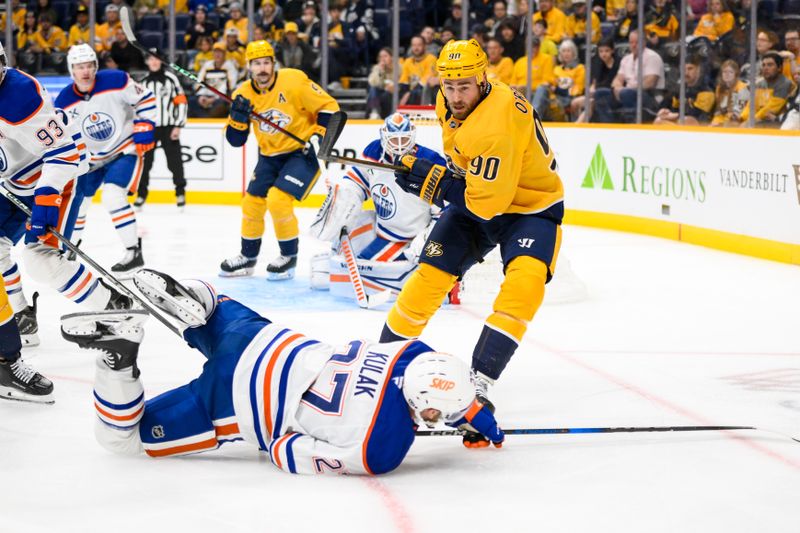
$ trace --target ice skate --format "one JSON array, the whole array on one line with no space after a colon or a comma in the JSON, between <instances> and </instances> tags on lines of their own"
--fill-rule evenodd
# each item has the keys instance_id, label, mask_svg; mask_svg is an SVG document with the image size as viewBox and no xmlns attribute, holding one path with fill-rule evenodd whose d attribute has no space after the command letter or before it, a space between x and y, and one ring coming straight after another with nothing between
<instances>
[{"instance_id":1,"label":"ice skate","mask_svg":"<svg viewBox=\"0 0 800 533\"><path fill-rule=\"evenodd\" d=\"M241 254L225 260L221 263L219 277L232 277L249 276L253 274L255 266L257 262L257 258L249 258Z\"/></svg>"},{"instance_id":2,"label":"ice skate","mask_svg":"<svg viewBox=\"0 0 800 533\"><path fill-rule=\"evenodd\" d=\"M37 309L37 302L39 295L37 291L33 295L31 304L15 314L15 318L20 334L23 347L32 347L40 344L40 340L38 336L38 323L36 315Z\"/></svg>"},{"instance_id":3,"label":"ice skate","mask_svg":"<svg viewBox=\"0 0 800 533\"><path fill-rule=\"evenodd\" d=\"M297 262L297 257L295 256L287 257L289 256L280 255L269 263L267 267L268 280L272 281L276 281L293 279Z\"/></svg>"},{"instance_id":4,"label":"ice skate","mask_svg":"<svg viewBox=\"0 0 800 533\"><path fill-rule=\"evenodd\" d=\"M62 326L61 331L63 339L76 344L81 348L99 351L103 358L103 362L112 370L118 371L132 369L133 377L137 377L139 373L136 363L138 349L144 334L142 325L149 315L143 310L106 311L77 313L66 315L61 318Z\"/></svg>"},{"instance_id":5,"label":"ice skate","mask_svg":"<svg viewBox=\"0 0 800 533\"><path fill-rule=\"evenodd\" d=\"M211 314L216 304L216 295L213 289L207 284L198 280L189 280L183 283L177 281L167 274L148 269L142 269L135 274L134 282L138 290L153 304L188 327L197 327L205 324L207 316Z\"/></svg>"},{"instance_id":6,"label":"ice skate","mask_svg":"<svg viewBox=\"0 0 800 533\"><path fill-rule=\"evenodd\" d=\"M134 207L135 211L140 212L141 212L146 201L146 198L142 196L138 196L134 202Z\"/></svg>"},{"instance_id":7,"label":"ice skate","mask_svg":"<svg viewBox=\"0 0 800 533\"><path fill-rule=\"evenodd\" d=\"M133 299L129 296L120 292L100 278L99 281L105 288L109 290L111 294L108 302L106 305L105 310L128 310L133 308Z\"/></svg>"},{"instance_id":8,"label":"ice skate","mask_svg":"<svg viewBox=\"0 0 800 533\"><path fill-rule=\"evenodd\" d=\"M185 194L177 194L176 197L176 204L179 210L182 212L184 211L186 204L186 199Z\"/></svg>"},{"instance_id":9,"label":"ice skate","mask_svg":"<svg viewBox=\"0 0 800 533\"><path fill-rule=\"evenodd\" d=\"M16 361L11 362L0 359L0 398L11 400L50 404L54 403L52 382L34 370L19 357Z\"/></svg>"},{"instance_id":10,"label":"ice skate","mask_svg":"<svg viewBox=\"0 0 800 533\"><path fill-rule=\"evenodd\" d=\"M125 254L121 260L111 268L112 272L122 274L130 274L137 269L143 267L144 263L141 245L141 238L139 238L136 246L128 248L127 249Z\"/></svg>"}]
</instances>

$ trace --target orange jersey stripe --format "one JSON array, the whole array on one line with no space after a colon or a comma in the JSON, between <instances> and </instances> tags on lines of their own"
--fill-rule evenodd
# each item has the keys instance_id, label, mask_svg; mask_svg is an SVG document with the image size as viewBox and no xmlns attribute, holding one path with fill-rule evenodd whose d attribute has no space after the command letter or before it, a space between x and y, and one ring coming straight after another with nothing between
<instances>
[{"instance_id":1,"label":"orange jersey stripe","mask_svg":"<svg viewBox=\"0 0 800 533\"><path fill-rule=\"evenodd\" d=\"M282 352L286 346L302 336L301 334L294 334L281 343L274 352L266 369L263 388L264 408L264 413L265 423L267 430L268 437L271 438L273 427L271 416L271 377L276 363Z\"/></svg>"},{"instance_id":2,"label":"orange jersey stripe","mask_svg":"<svg viewBox=\"0 0 800 533\"><path fill-rule=\"evenodd\" d=\"M102 409L98 403L95 403L96 410L101 414L106 417L113 420L120 421L126 421L131 420L137 417L144 409L144 404L135 412L131 414L119 416L120 415L114 415Z\"/></svg>"},{"instance_id":3,"label":"orange jersey stripe","mask_svg":"<svg viewBox=\"0 0 800 533\"><path fill-rule=\"evenodd\" d=\"M88 283L91 279L93 274L90 271L84 279L75 290L65 296L69 298L71 298L78 294Z\"/></svg>"},{"instance_id":4,"label":"orange jersey stripe","mask_svg":"<svg viewBox=\"0 0 800 533\"><path fill-rule=\"evenodd\" d=\"M237 423L232 423L234 424L229 424L215 427L215 433L217 437L231 435L240 433L239 428Z\"/></svg>"},{"instance_id":5,"label":"orange jersey stripe","mask_svg":"<svg viewBox=\"0 0 800 533\"><path fill-rule=\"evenodd\" d=\"M16 182L22 185L27 185L32 183L37 180L38 180L41 175L41 171L40 170L35 173L29 177L23 180Z\"/></svg>"},{"instance_id":6,"label":"orange jersey stripe","mask_svg":"<svg viewBox=\"0 0 800 533\"><path fill-rule=\"evenodd\" d=\"M132 217L134 216L134 212L133 211L129 211L129 212L123 214L116 217L112 218L112 222L116 222L123 219Z\"/></svg>"},{"instance_id":7,"label":"orange jersey stripe","mask_svg":"<svg viewBox=\"0 0 800 533\"><path fill-rule=\"evenodd\" d=\"M280 458L280 449L285 443L294 433L288 433L280 438L273 448L273 455L275 462L278 467L282 469L282 464Z\"/></svg>"},{"instance_id":8,"label":"orange jersey stripe","mask_svg":"<svg viewBox=\"0 0 800 533\"><path fill-rule=\"evenodd\" d=\"M16 283L19 283L21 279L21 275L17 275L16 277L6 280L5 281L5 285L8 286L12 285Z\"/></svg>"},{"instance_id":9,"label":"orange jersey stripe","mask_svg":"<svg viewBox=\"0 0 800 533\"><path fill-rule=\"evenodd\" d=\"M378 257L376 261L386 261L389 259L405 246L405 242L404 244L399 242L394 244L385 252Z\"/></svg>"},{"instance_id":10,"label":"orange jersey stripe","mask_svg":"<svg viewBox=\"0 0 800 533\"><path fill-rule=\"evenodd\" d=\"M145 452L152 457L161 457L186 453L190 452L214 449L218 446L218 442L214 437L200 442L163 449L155 450L146 449Z\"/></svg>"},{"instance_id":11,"label":"orange jersey stripe","mask_svg":"<svg viewBox=\"0 0 800 533\"><path fill-rule=\"evenodd\" d=\"M357 236L370 230L372 226L372 224L366 224L352 231L349 236L354 239Z\"/></svg>"}]
</instances>

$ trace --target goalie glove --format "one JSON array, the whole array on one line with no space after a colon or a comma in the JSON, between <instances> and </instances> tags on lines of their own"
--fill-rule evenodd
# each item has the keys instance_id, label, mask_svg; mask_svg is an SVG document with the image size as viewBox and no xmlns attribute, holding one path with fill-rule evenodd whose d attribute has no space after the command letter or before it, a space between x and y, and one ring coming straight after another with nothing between
<instances>
[{"instance_id":1,"label":"goalie glove","mask_svg":"<svg viewBox=\"0 0 800 533\"><path fill-rule=\"evenodd\" d=\"M410 169L408 173L396 172L395 177L396 182L404 191L419 197L428 204L433 204L441 208L444 207L445 195L450 182L455 179L454 174L445 167L410 155L406 155L401 158L402 165Z\"/></svg>"},{"instance_id":2,"label":"goalie glove","mask_svg":"<svg viewBox=\"0 0 800 533\"><path fill-rule=\"evenodd\" d=\"M320 240L329 241L339 238L342 228L346 227L351 229L360 212L363 201L361 192L355 189L348 180L342 180L332 184L322 205L310 227L310 235Z\"/></svg>"}]
</instances>

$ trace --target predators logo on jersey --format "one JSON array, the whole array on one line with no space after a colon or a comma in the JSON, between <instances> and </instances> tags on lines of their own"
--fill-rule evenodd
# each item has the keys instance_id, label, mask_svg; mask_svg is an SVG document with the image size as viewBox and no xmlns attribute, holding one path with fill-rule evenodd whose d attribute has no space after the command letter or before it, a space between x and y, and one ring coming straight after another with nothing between
<instances>
[{"instance_id":1,"label":"predators logo on jersey","mask_svg":"<svg viewBox=\"0 0 800 533\"><path fill-rule=\"evenodd\" d=\"M274 124L284 129L291 123L292 117L281 111L273 108L259 114ZM270 135L278 133L278 130L263 122L259 122L259 130Z\"/></svg>"}]
</instances>

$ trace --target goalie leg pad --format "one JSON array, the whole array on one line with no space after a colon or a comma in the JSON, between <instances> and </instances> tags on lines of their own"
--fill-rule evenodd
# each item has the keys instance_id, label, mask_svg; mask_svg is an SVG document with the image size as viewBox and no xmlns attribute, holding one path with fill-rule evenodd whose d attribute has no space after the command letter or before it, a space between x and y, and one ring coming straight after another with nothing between
<instances>
[{"instance_id":1,"label":"goalie leg pad","mask_svg":"<svg viewBox=\"0 0 800 533\"><path fill-rule=\"evenodd\" d=\"M352 232L359 224L357 220L362 212L361 207L364 196L359 187L349 180L343 179L331 185L325 200L310 227L310 234L317 239L325 241L331 241L338 238L342 228L346 227Z\"/></svg>"},{"instance_id":2,"label":"goalie leg pad","mask_svg":"<svg viewBox=\"0 0 800 533\"><path fill-rule=\"evenodd\" d=\"M252 240L259 239L263 236L265 226L264 219L267 209L267 198L253 195L249 193L246 193L242 203L242 216L241 234L244 239Z\"/></svg>"},{"instance_id":3,"label":"goalie leg pad","mask_svg":"<svg viewBox=\"0 0 800 533\"><path fill-rule=\"evenodd\" d=\"M420 335L431 317L440 306L445 296L452 288L456 280L455 276L428 264L423 263L412 275L403 288L389 314L386 324L387 328L396 335L406 338L415 338ZM385 342L382 335L381 342Z\"/></svg>"}]
</instances>

